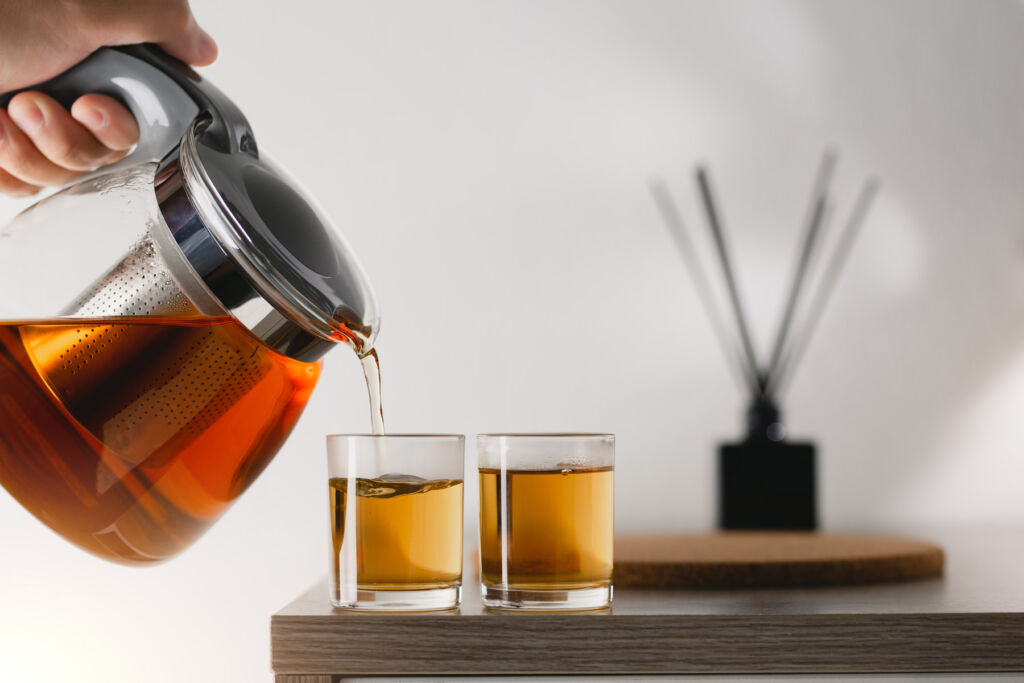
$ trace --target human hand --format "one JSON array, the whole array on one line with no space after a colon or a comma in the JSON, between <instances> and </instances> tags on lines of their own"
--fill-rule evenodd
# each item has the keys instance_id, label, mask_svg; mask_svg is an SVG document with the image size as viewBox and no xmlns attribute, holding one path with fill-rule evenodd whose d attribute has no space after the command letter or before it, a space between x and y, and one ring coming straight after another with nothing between
<instances>
[{"instance_id":1,"label":"human hand","mask_svg":"<svg viewBox=\"0 0 1024 683\"><path fill-rule=\"evenodd\" d=\"M55 77L102 46L154 42L189 65L203 66L214 62L218 49L212 38L199 27L186 0L66 0L62 2L40 2L36 0L0 0L0 94ZM138 140L139 128L129 111L114 99L100 94L84 94L73 103L70 112L52 98L38 92L23 92L11 99L6 112L0 108L0 193L16 196L31 196L45 186L65 184L82 173L122 159Z\"/></svg>"}]
</instances>

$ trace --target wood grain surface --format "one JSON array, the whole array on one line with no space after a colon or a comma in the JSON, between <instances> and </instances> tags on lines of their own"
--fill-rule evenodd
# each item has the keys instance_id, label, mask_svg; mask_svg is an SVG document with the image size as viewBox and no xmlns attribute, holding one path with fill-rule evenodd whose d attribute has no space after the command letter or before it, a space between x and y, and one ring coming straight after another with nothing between
<instances>
[{"instance_id":1,"label":"wood grain surface","mask_svg":"<svg viewBox=\"0 0 1024 683\"><path fill-rule=\"evenodd\" d=\"M616 537L614 584L619 587L764 587L862 584L936 577L942 574L944 562L943 550L935 544L887 536L839 534L814 532L746 531L696 534L659 534Z\"/></svg>"},{"instance_id":2,"label":"wood grain surface","mask_svg":"<svg viewBox=\"0 0 1024 683\"><path fill-rule=\"evenodd\" d=\"M282 682L301 676L374 675L656 674L1024 671L1024 528L929 534L946 548L946 570L943 578L871 585L757 589L617 589L612 609L603 612L538 614L490 612L482 607L476 586L467 586L463 607L454 612L386 615L346 612L330 607L325 584L315 586L271 618L272 667Z\"/></svg>"}]
</instances>

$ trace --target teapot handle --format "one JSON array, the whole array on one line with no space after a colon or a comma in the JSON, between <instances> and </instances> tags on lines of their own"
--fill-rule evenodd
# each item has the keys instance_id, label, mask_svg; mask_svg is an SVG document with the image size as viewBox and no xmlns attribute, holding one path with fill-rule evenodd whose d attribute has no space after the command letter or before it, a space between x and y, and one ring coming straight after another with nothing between
<instances>
[{"instance_id":1,"label":"teapot handle","mask_svg":"<svg viewBox=\"0 0 1024 683\"><path fill-rule=\"evenodd\" d=\"M158 161L176 148L189 125L199 116L209 116L210 124L203 133L204 143L226 152L243 151L256 154L255 141L247 121L235 105L188 66L152 44L101 48L63 73L43 83L0 95L0 107L6 107L12 97L23 91L41 91L69 108L78 96L88 93L98 93L114 97L130 110L140 126L140 141L133 152L116 166Z\"/></svg>"}]
</instances>

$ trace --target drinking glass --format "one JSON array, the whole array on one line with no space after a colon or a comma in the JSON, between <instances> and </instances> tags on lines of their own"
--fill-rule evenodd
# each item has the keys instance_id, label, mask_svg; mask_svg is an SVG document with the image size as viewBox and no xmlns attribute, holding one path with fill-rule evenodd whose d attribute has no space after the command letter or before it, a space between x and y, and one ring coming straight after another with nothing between
<instances>
[{"instance_id":1,"label":"drinking glass","mask_svg":"<svg viewBox=\"0 0 1024 683\"><path fill-rule=\"evenodd\" d=\"M483 603L489 607L504 609L555 610L602 609L610 604L612 597L614 506L613 502L614 436L609 434L486 434L477 436L480 494L480 562Z\"/></svg>"},{"instance_id":2,"label":"drinking glass","mask_svg":"<svg viewBox=\"0 0 1024 683\"><path fill-rule=\"evenodd\" d=\"M331 530L330 598L335 607L361 610L390 611L442 610L457 607L461 598L463 521L464 435L387 435L333 435L327 437Z\"/></svg>"}]
</instances>

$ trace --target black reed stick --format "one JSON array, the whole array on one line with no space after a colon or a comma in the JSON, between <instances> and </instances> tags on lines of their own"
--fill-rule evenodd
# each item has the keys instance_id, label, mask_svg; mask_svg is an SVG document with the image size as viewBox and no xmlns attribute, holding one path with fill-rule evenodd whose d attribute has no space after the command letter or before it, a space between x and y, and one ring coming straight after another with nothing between
<instances>
[{"instance_id":1,"label":"black reed stick","mask_svg":"<svg viewBox=\"0 0 1024 683\"><path fill-rule=\"evenodd\" d=\"M756 379L757 394L764 394L764 377L758 367L751 336L737 286L724 234L714 202L707 173L703 166L698 166L696 175L709 225L721 264L744 352L751 373Z\"/></svg>"},{"instance_id":2,"label":"black reed stick","mask_svg":"<svg viewBox=\"0 0 1024 683\"><path fill-rule=\"evenodd\" d=\"M823 271L821 283L812 302L797 341L781 363L773 383L773 391L781 392L785 382L792 376L794 369L801 359L821 318L830 295L847 260L855 239L859 233L871 204L879 188L878 180L870 177L865 183L856 201L850 216L839 237L831 258Z\"/></svg>"},{"instance_id":3,"label":"black reed stick","mask_svg":"<svg viewBox=\"0 0 1024 683\"><path fill-rule=\"evenodd\" d=\"M836 162L836 153L831 150L825 150L812 189L809 215L800 244L793 276L783 315L777 332L766 375L765 384L769 392L774 384L774 375L778 371L799 299L803 291L803 283L811 260L817 246L826 206L829 186Z\"/></svg>"},{"instance_id":4,"label":"black reed stick","mask_svg":"<svg viewBox=\"0 0 1024 683\"><path fill-rule=\"evenodd\" d=\"M709 282L697 253L695 246L679 210L664 182L660 179L651 182L650 188L652 195L663 220L683 258L705 312L711 322L713 330L726 355L729 366L755 394L759 391L758 378L749 371L738 345L730 336Z\"/></svg>"}]
</instances>

